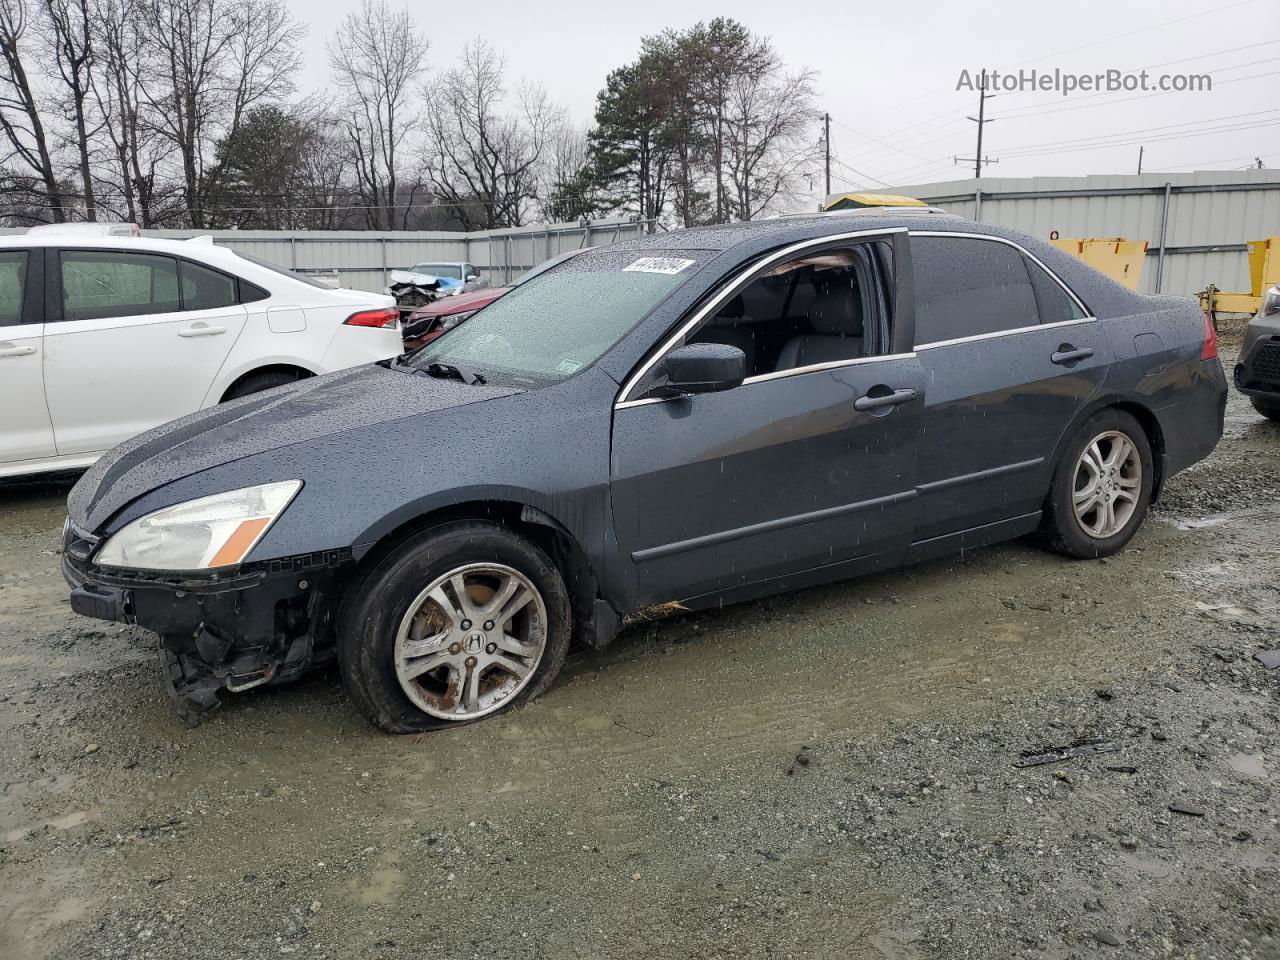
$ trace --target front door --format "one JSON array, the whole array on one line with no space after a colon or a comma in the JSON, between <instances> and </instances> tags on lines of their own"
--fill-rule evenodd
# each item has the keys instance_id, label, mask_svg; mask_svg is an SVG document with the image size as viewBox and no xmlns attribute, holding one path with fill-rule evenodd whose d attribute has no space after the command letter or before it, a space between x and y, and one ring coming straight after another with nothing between
<instances>
[{"instance_id":1,"label":"front door","mask_svg":"<svg viewBox=\"0 0 1280 960\"><path fill-rule=\"evenodd\" d=\"M55 456L53 434L45 399L42 358L44 324L41 298L42 250L0 250L0 473L20 461L44 459Z\"/></svg>"},{"instance_id":2,"label":"front door","mask_svg":"<svg viewBox=\"0 0 1280 960\"><path fill-rule=\"evenodd\" d=\"M209 388L245 323L246 309L238 304L234 279L195 264L162 255L113 250L65 249L54 261L57 320L46 325L44 380L59 455L102 452L145 430L200 409Z\"/></svg>"},{"instance_id":3,"label":"front door","mask_svg":"<svg viewBox=\"0 0 1280 960\"><path fill-rule=\"evenodd\" d=\"M772 266L730 299L720 302L680 342L719 342L738 347L746 354L748 378L738 387L717 393L623 401L615 410L611 494L622 555L632 566L638 605L718 594L770 580L785 589L787 576L834 564L860 568L896 562L910 543L919 423L925 390L924 372L914 354L892 354L890 302L883 289L888 243L873 255L871 243L823 250Z\"/></svg>"}]
</instances>

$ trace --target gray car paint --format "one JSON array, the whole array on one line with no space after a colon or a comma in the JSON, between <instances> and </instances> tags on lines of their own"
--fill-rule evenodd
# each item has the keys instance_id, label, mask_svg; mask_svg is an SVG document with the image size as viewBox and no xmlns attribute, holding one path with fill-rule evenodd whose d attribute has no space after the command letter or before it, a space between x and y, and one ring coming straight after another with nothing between
<instances>
[{"instance_id":1,"label":"gray car paint","mask_svg":"<svg viewBox=\"0 0 1280 960\"><path fill-rule=\"evenodd\" d=\"M1235 368L1235 381L1238 389L1247 396L1268 402L1280 408L1280 383L1250 388L1243 385L1254 381L1252 374L1252 366L1258 350L1265 344L1280 343L1280 312L1264 316L1260 311L1248 324L1243 338L1239 355L1240 359Z\"/></svg>"},{"instance_id":2,"label":"gray car paint","mask_svg":"<svg viewBox=\"0 0 1280 960\"><path fill-rule=\"evenodd\" d=\"M1150 423L1164 475L1208 455L1220 436L1226 385L1217 361L1201 363L1202 321L1193 300L1141 297L1035 238L943 215L864 215L775 220L650 237L609 248L646 254L678 247L709 252L687 281L592 365L568 380L523 392L424 378L378 366L321 377L177 421L119 447L85 475L68 499L73 527L98 539L161 507L254 483L300 478L305 487L247 559L256 563L348 547L356 558L402 524L451 505L500 501L534 509L573 538L590 564L600 597L619 615L659 600L683 600L697 606L765 593L1018 535L1034 528L1062 445L1085 416L1104 405L1125 403ZM1055 330L940 349L615 411L621 385L687 313L753 259L787 244L861 230L953 230L1013 240L1066 282L1099 320L1086 331L1098 361L1082 371L1038 370L1064 337ZM919 398L882 418L852 415L845 404L877 384L918 389ZM917 429L930 419L964 436L965 456L940 456L932 432ZM1137 353L1144 335L1157 337L1161 350ZM780 443L790 419L803 437ZM1037 422L1026 438L1018 434L1024 416ZM899 262L899 281L910 280L909 262Z\"/></svg>"}]
</instances>

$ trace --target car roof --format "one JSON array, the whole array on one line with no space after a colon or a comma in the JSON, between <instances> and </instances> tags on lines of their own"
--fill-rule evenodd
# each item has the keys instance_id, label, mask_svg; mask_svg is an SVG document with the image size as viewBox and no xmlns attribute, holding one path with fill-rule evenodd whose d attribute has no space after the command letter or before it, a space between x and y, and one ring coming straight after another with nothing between
<instances>
[{"instance_id":1,"label":"car roof","mask_svg":"<svg viewBox=\"0 0 1280 960\"><path fill-rule=\"evenodd\" d=\"M22 248L47 247L124 250L134 250L141 252L163 253L197 259L220 258L225 255L235 255L231 249L214 243L211 237L199 236L188 239L180 239L110 235L45 233L40 231L35 233L0 236L0 248Z\"/></svg>"},{"instance_id":2,"label":"car roof","mask_svg":"<svg viewBox=\"0 0 1280 960\"><path fill-rule=\"evenodd\" d=\"M867 229L894 228L955 230L983 234L1001 231L934 208L902 208L884 207L806 214L798 214L756 221L681 229L621 242L606 248L614 250L673 249L725 251L742 246L768 247L806 239Z\"/></svg>"}]
</instances>

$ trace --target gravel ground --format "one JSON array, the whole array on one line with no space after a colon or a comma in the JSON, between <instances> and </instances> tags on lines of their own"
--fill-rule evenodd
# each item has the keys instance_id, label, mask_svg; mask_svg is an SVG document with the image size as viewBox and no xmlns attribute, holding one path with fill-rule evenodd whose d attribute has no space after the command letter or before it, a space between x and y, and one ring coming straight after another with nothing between
<instances>
[{"instance_id":1,"label":"gravel ground","mask_svg":"<svg viewBox=\"0 0 1280 960\"><path fill-rule=\"evenodd\" d=\"M1233 394L1225 439L1212 459L1177 477L1129 550L1106 562L1067 562L1026 540L892 573L740 606L633 626L606 653L580 652L550 694L515 713L467 728L414 738L385 738L363 723L332 673L234 698L211 722L189 732L175 720L159 682L152 641L144 632L80 619L69 613L54 554L67 481L0 487L0 958L352 958L581 957L1084 958L1089 957L1280 958L1280 669L1267 671L1252 654L1280 646L1280 431ZM1044 766L1014 768L1023 751L1096 739L1115 749Z\"/></svg>"}]
</instances>

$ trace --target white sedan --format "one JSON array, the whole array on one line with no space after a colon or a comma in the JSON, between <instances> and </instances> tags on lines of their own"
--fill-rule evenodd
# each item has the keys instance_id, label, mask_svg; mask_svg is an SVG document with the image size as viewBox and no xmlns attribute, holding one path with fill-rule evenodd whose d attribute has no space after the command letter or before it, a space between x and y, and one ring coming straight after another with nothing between
<instances>
[{"instance_id":1,"label":"white sedan","mask_svg":"<svg viewBox=\"0 0 1280 960\"><path fill-rule=\"evenodd\" d=\"M184 241L37 229L25 235L0 237L0 477L84 468L120 442L164 422L219 403L302 378L392 357L403 350L394 300L381 294L330 288L200 238Z\"/></svg>"}]
</instances>

